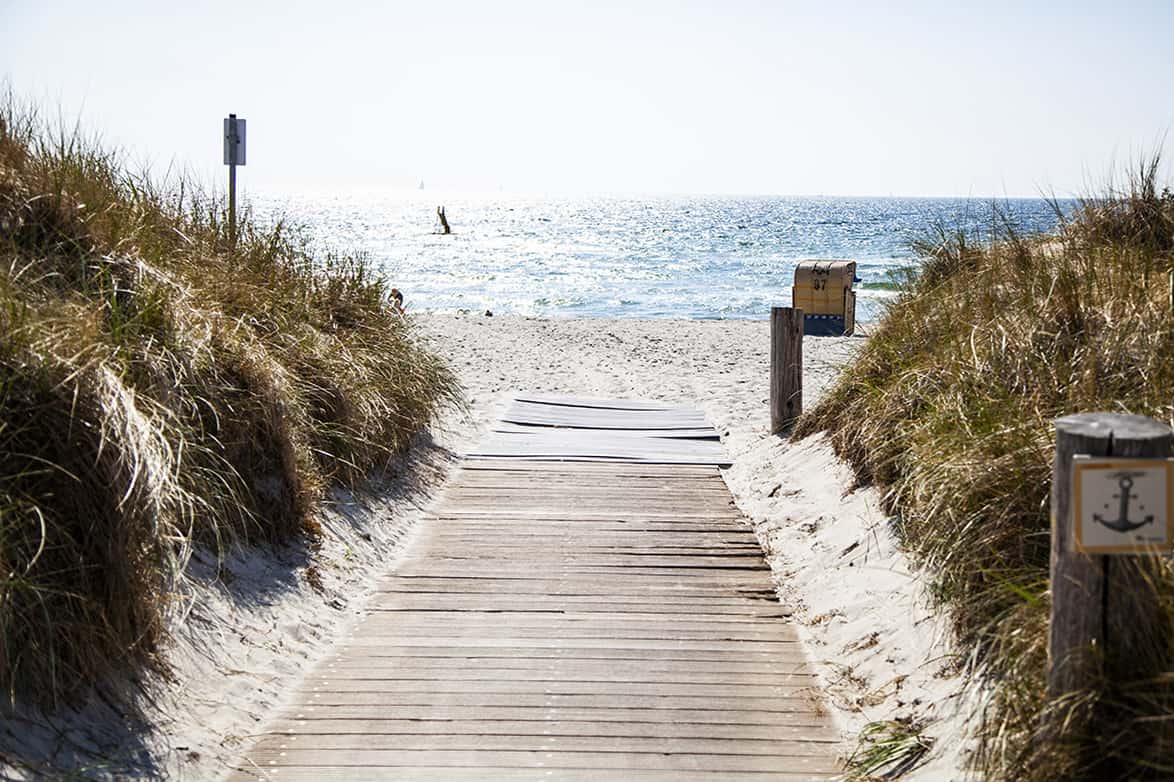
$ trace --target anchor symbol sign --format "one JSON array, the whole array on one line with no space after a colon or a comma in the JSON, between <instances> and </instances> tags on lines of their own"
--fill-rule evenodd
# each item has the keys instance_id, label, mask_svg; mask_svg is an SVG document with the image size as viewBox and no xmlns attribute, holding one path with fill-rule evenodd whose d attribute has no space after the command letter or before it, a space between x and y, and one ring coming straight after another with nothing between
<instances>
[{"instance_id":1,"label":"anchor symbol sign","mask_svg":"<svg viewBox=\"0 0 1174 782\"><path fill-rule=\"evenodd\" d=\"M1130 502L1139 496L1132 492L1135 478L1145 475L1141 472L1117 472L1106 477L1110 479L1117 479L1119 492L1112 497L1119 500L1118 519L1107 519L1098 514L1093 515L1093 521L1118 532L1128 532L1154 522L1154 514L1146 515L1142 521L1133 521L1129 519Z\"/></svg>"}]
</instances>

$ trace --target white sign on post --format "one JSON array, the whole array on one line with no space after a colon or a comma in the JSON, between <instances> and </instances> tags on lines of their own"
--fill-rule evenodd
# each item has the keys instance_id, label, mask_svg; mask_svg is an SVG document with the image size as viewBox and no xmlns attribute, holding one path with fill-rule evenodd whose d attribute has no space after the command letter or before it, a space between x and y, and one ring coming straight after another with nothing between
<instances>
[{"instance_id":1,"label":"white sign on post","mask_svg":"<svg viewBox=\"0 0 1174 782\"><path fill-rule=\"evenodd\" d=\"M246 162L246 120L237 118L233 115L224 119L224 165L235 165L244 166Z\"/></svg>"},{"instance_id":2,"label":"white sign on post","mask_svg":"<svg viewBox=\"0 0 1174 782\"><path fill-rule=\"evenodd\" d=\"M1137 459L1076 456L1073 461L1073 540L1076 550L1090 554L1135 554L1174 548L1174 459Z\"/></svg>"}]
</instances>

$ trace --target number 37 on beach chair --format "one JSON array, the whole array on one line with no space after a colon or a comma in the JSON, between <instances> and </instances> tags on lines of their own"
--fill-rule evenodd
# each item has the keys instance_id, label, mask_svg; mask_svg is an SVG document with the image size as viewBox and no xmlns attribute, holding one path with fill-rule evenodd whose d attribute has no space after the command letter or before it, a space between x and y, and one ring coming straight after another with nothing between
<instances>
[{"instance_id":1,"label":"number 37 on beach chair","mask_svg":"<svg viewBox=\"0 0 1174 782\"><path fill-rule=\"evenodd\" d=\"M812 336L851 336L855 327L855 294L852 286L857 282L855 261L829 260L806 260L797 263L792 294L793 307L801 309L804 314L804 334Z\"/></svg>"}]
</instances>

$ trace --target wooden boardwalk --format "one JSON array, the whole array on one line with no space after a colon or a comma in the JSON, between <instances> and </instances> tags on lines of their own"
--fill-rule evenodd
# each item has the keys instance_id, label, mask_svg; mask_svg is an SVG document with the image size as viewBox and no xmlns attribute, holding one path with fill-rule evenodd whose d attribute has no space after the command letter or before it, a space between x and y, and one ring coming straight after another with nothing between
<instances>
[{"instance_id":1,"label":"wooden boardwalk","mask_svg":"<svg viewBox=\"0 0 1174 782\"><path fill-rule=\"evenodd\" d=\"M825 779L837 775L837 733L823 712L805 653L778 602L755 536L739 515L716 466L487 459L467 459L394 573L383 581L357 630L305 682L290 708L250 750L232 779L363 780L558 780Z\"/></svg>"}]
</instances>

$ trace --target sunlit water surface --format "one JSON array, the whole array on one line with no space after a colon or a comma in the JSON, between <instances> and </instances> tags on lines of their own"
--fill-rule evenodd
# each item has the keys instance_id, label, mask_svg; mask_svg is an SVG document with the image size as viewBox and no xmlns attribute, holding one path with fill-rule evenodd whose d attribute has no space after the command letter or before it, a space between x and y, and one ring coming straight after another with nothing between
<instances>
[{"instance_id":1,"label":"sunlit water surface","mask_svg":"<svg viewBox=\"0 0 1174 782\"><path fill-rule=\"evenodd\" d=\"M916 263L909 245L939 223L989 236L995 215L990 200L809 197L525 197L509 195L456 195L421 191L412 193L253 197L255 208L263 220L284 214L307 227L318 251L362 252L383 269L414 310L510 313L539 316L719 319L767 318L770 306L787 305L796 261L809 258L850 259L858 261L858 318L872 319L891 292L896 272ZM999 200L998 207L1026 234L1051 231L1057 223L1054 205L1039 199ZM439 235L435 207L444 204L453 234Z\"/></svg>"}]
</instances>

